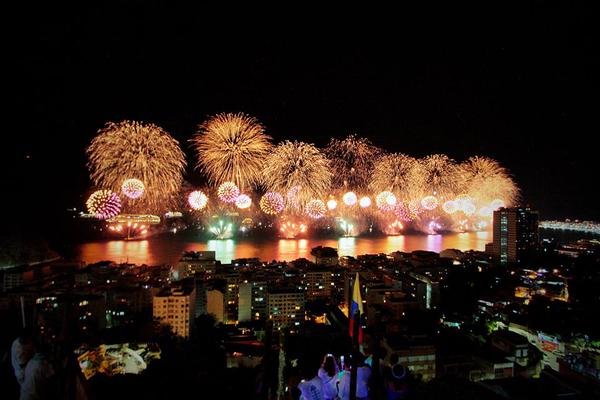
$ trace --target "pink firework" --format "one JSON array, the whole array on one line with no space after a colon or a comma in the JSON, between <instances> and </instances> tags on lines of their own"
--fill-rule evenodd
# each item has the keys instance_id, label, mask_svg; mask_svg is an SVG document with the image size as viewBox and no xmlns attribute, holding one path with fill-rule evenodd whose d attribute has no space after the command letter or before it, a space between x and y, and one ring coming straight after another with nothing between
<instances>
[{"instance_id":1,"label":"pink firework","mask_svg":"<svg viewBox=\"0 0 600 400\"><path fill-rule=\"evenodd\" d=\"M400 221L406 222L410 222L411 221L415 218L414 213L411 212L408 208L404 202L399 202L394 210L394 213Z\"/></svg>"},{"instance_id":2,"label":"pink firework","mask_svg":"<svg viewBox=\"0 0 600 400\"><path fill-rule=\"evenodd\" d=\"M217 194L220 200L226 203L234 203L239 195L240 195L240 191L238 187L235 183L227 181L223 183L218 187Z\"/></svg>"},{"instance_id":3,"label":"pink firework","mask_svg":"<svg viewBox=\"0 0 600 400\"><path fill-rule=\"evenodd\" d=\"M127 197L131 199L136 199L142 196L144 192L145 188L144 184L140 179L131 178L133 179L128 179L123 182L121 189L122 193Z\"/></svg>"},{"instance_id":4,"label":"pink firework","mask_svg":"<svg viewBox=\"0 0 600 400\"><path fill-rule=\"evenodd\" d=\"M86 203L89 212L100 219L109 219L119 214L121 207L121 201L118 195L110 190L98 190L89 197Z\"/></svg>"},{"instance_id":5,"label":"pink firework","mask_svg":"<svg viewBox=\"0 0 600 400\"><path fill-rule=\"evenodd\" d=\"M310 218L315 219L319 219L323 217L326 213L327 209L323 201L317 199L313 199L308 202L306 206L306 213Z\"/></svg>"},{"instance_id":6,"label":"pink firework","mask_svg":"<svg viewBox=\"0 0 600 400\"><path fill-rule=\"evenodd\" d=\"M397 201L395 195L391 192L387 191L383 191L377 195L376 200L377 207L381 210L386 212L393 211L396 205Z\"/></svg>"},{"instance_id":7,"label":"pink firework","mask_svg":"<svg viewBox=\"0 0 600 400\"><path fill-rule=\"evenodd\" d=\"M267 192L262 197L260 201L260 206L264 213L271 215L276 215L283 211L285 204L283 196L277 192Z\"/></svg>"},{"instance_id":8,"label":"pink firework","mask_svg":"<svg viewBox=\"0 0 600 400\"><path fill-rule=\"evenodd\" d=\"M421 205L424 209L429 210L433 210L438 207L439 201L438 203L438 199L434 196L425 196L421 201Z\"/></svg>"}]
</instances>

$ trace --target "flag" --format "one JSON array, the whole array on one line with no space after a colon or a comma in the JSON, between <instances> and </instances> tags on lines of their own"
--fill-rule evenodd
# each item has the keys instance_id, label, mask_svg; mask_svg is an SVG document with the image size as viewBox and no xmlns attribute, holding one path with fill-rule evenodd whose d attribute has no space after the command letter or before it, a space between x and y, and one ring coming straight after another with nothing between
<instances>
[{"instance_id":1,"label":"flag","mask_svg":"<svg viewBox=\"0 0 600 400\"><path fill-rule=\"evenodd\" d=\"M351 337L353 337L354 329L354 323L359 324L359 335L358 340L359 344L362 343L362 328L360 325L360 317L363 313L363 306L362 299L360 291L359 274L357 272L356 275L353 286L353 292L350 309L349 318L349 333ZM357 320L356 313L360 312Z\"/></svg>"}]
</instances>

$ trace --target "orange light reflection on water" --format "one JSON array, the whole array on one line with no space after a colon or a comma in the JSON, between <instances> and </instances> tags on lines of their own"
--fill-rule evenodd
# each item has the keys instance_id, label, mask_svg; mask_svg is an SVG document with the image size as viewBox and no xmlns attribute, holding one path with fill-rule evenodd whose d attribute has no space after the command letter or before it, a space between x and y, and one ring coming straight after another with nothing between
<instances>
[{"instance_id":1,"label":"orange light reflection on water","mask_svg":"<svg viewBox=\"0 0 600 400\"><path fill-rule=\"evenodd\" d=\"M256 257L266 261L277 260L288 261L300 258L311 259L310 252L313 247L324 246L337 248L340 256L383 253L388 254L395 251L411 252L417 250L426 250L439 252L445 249L472 250L484 251L486 244L493 239L490 231L482 232L456 233L441 235L407 234L395 236L364 238L360 237L344 237L337 239L235 239L202 241L190 235L169 234L138 241L106 241L90 242L78 245L77 249L80 259L88 263L108 260L141 264L155 265L176 263L183 251L202 251L211 250L216 252L216 258L224 263L229 263L232 259Z\"/></svg>"}]
</instances>

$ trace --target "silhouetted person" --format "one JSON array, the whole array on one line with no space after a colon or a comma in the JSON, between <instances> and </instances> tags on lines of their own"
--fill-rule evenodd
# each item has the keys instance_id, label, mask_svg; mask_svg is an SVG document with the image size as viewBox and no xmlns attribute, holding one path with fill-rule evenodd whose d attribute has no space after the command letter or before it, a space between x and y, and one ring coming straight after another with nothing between
<instances>
[{"instance_id":1,"label":"silhouetted person","mask_svg":"<svg viewBox=\"0 0 600 400\"><path fill-rule=\"evenodd\" d=\"M365 363L365 359L363 355L359 353L359 358L357 361L357 379L356 396L357 400L368 398L369 391L368 386L371 373L371 368ZM351 370L351 362L347 362L345 369L339 385L339 397L343 400L348 400L350 396Z\"/></svg>"},{"instance_id":2,"label":"silhouetted person","mask_svg":"<svg viewBox=\"0 0 600 400\"><path fill-rule=\"evenodd\" d=\"M314 375L314 366L310 369L305 366L302 372L303 379L301 381L297 386L301 393L300 400L324 400L323 384L321 379L318 375Z\"/></svg>"},{"instance_id":3,"label":"silhouetted person","mask_svg":"<svg viewBox=\"0 0 600 400\"><path fill-rule=\"evenodd\" d=\"M54 373L54 369L46 357L45 350L41 344L35 344L35 353L32 358L28 361L24 371L24 380L21 386L20 400L39 400L48 399L54 397L53 388L51 384Z\"/></svg>"},{"instance_id":4,"label":"silhouetted person","mask_svg":"<svg viewBox=\"0 0 600 400\"><path fill-rule=\"evenodd\" d=\"M387 368L385 375L385 387L388 400L397 400L406 398L408 391L408 384L407 371L405 367L398 363Z\"/></svg>"},{"instance_id":5,"label":"silhouetted person","mask_svg":"<svg viewBox=\"0 0 600 400\"><path fill-rule=\"evenodd\" d=\"M326 355L320 368L318 372L318 375L321 380L323 384L323 392L325 400L333 400L337 398L338 392L338 388L337 390L339 368L335 359L331 354Z\"/></svg>"},{"instance_id":6,"label":"silhouetted person","mask_svg":"<svg viewBox=\"0 0 600 400\"><path fill-rule=\"evenodd\" d=\"M13 342L11 348L11 361L15 376L18 383L21 386L24 380L24 372L27 362L34 356L34 346L32 338L32 331L27 327L22 329L20 334Z\"/></svg>"}]
</instances>

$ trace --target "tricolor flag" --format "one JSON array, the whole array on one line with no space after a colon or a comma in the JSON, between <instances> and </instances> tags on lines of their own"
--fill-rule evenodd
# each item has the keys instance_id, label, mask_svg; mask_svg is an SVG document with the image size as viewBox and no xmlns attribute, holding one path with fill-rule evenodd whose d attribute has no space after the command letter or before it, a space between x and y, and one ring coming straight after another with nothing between
<instances>
[{"instance_id":1,"label":"tricolor flag","mask_svg":"<svg viewBox=\"0 0 600 400\"><path fill-rule=\"evenodd\" d=\"M357 272L356 275L353 286L353 293L350 307L349 320L349 331L350 337L353 337L354 329L354 323L359 324L358 330L359 334L358 339L358 343L361 344L362 342L362 326L360 326L360 317L363 313L363 308L362 299L360 291L359 275ZM359 313L358 318L356 315L357 311Z\"/></svg>"}]
</instances>

